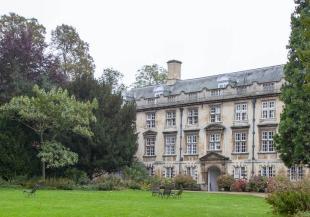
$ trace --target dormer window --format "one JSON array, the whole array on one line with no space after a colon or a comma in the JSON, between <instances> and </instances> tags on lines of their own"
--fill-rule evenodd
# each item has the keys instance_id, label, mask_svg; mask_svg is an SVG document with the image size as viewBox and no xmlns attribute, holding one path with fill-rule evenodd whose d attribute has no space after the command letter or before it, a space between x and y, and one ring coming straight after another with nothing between
<instances>
[{"instance_id":1,"label":"dormer window","mask_svg":"<svg viewBox=\"0 0 310 217\"><path fill-rule=\"evenodd\" d=\"M217 78L218 88L226 88L229 83L229 77L225 75Z\"/></svg>"},{"instance_id":2,"label":"dormer window","mask_svg":"<svg viewBox=\"0 0 310 217\"><path fill-rule=\"evenodd\" d=\"M145 99L147 100L147 104L155 104L155 98L147 98L149 99Z\"/></svg>"},{"instance_id":3,"label":"dormer window","mask_svg":"<svg viewBox=\"0 0 310 217\"><path fill-rule=\"evenodd\" d=\"M266 91L273 91L274 89L274 83L272 82L268 83L264 83L263 86L263 90Z\"/></svg>"},{"instance_id":4,"label":"dormer window","mask_svg":"<svg viewBox=\"0 0 310 217\"><path fill-rule=\"evenodd\" d=\"M218 96L222 95L222 89L213 89L215 90L211 90L211 96Z\"/></svg>"},{"instance_id":5,"label":"dormer window","mask_svg":"<svg viewBox=\"0 0 310 217\"><path fill-rule=\"evenodd\" d=\"M237 87L237 94L241 95L239 94L245 94L246 92L247 87L245 86L241 86Z\"/></svg>"},{"instance_id":6,"label":"dormer window","mask_svg":"<svg viewBox=\"0 0 310 217\"><path fill-rule=\"evenodd\" d=\"M176 100L176 96L168 96L168 102L175 102Z\"/></svg>"},{"instance_id":7,"label":"dormer window","mask_svg":"<svg viewBox=\"0 0 310 217\"><path fill-rule=\"evenodd\" d=\"M158 96L163 95L164 91L164 87L162 86L156 86L158 87L154 87L153 91L154 95L154 97L160 97Z\"/></svg>"},{"instance_id":8,"label":"dormer window","mask_svg":"<svg viewBox=\"0 0 310 217\"><path fill-rule=\"evenodd\" d=\"M198 94L196 93L189 93L188 96L189 96L189 100L196 100L198 98Z\"/></svg>"}]
</instances>

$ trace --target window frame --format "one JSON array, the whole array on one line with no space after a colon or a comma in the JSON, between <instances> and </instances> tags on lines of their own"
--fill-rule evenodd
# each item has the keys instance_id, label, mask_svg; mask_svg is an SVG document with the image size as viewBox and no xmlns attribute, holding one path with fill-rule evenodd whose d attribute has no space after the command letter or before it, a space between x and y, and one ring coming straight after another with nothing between
<instances>
[{"instance_id":1,"label":"window frame","mask_svg":"<svg viewBox=\"0 0 310 217\"><path fill-rule=\"evenodd\" d=\"M234 169L234 179L247 179L247 168L244 166L235 166Z\"/></svg>"},{"instance_id":2,"label":"window frame","mask_svg":"<svg viewBox=\"0 0 310 217\"><path fill-rule=\"evenodd\" d=\"M234 144L234 153L248 153L248 132L246 131L235 131L233 132ZM239 137L238 139L236 138ZM237 136L238 135L240 136Z\"/></svg>"},{"instance_id":3,"label":"window frame","mask_svg":"<svg viewBox=\"0 0 310 217\"><path fill-rule=\"evenodd\" d=\"M171 111L166 111L166 126L167 128L172 127L176 127L176 111L174 110L169 110ZM170 116L169 118L169 114L172 114L174 115L170 115ZM172 125L171 123L172 121Z\"/></svg>"},{"instance_id":4,"label":"window frame","mask_svg":"<svg viewBox=\"0 0 310 217\"><path fill-rule=\"evenodd\" d=\"M199 113L198 108L189 108L187 114L187 124L190 125L197 125L198 123L199 117Z\"/></svg>"},{"instance_id":5,"label":"window frame","mask_svg":"<svg viewBox=\"0 0 310 217\"><path fill-rule=\"evenodd\" d=\"M186 154L191 155L196 155L198 152L198 145L199 137L198 133L190 133L192 134L187 134L186 137ZM190 138L192 139L189 139Z\"/></svg>"},{"instance_id":6,"label":"window frame","mask_svg":"<svg viewBox=\"0 0 310 217\"><path fill-rule=\"evenodd\" d=\"M187 176L191 176L194 180L197 180L198 177L196 176L198 176L197 171L197 170L196 166L186 166L186 174Z\"/></svg>"},{"instance_id":7,"label":"window frame","mask_svg":"<svg viewBox=\"0 0 310 217\"><path fill-rule=\"evenodd\" d=\"M155 150L156 136L152 135L147 135L149 136L145 136L145 147L144 156L155 156ZM153 142L150 141L153 140Z\"/></svg>"},{"instance_id":8,"label":"window frame","mask_svg":"<svg viewBox=\"0 0 310 217\"><path fill-rule=\"evenodd\" d=\"M275 134L275 129L261 129L260 138L261 149L259 150L262 152L275 152L275 147L273 137ZM271 135L271 139L270 137Z\"/></svg>"},{"instance_id":9,"label":"window frame","mask_svg":"<svg viewBox=\"0 0 310 217\"><path fill-rule=\"evenodd\" d=\"M240 122L244 121L248 121L248 103L244 102L239 102L241 103L236 103L235 106L235 116L234 120L236 121L240 121ZM240 109L237 108L240 106ZM245 110L244 108L245 106Z\"/></svg>"},{"instance_id":10,"label":"window frame","mask_svg":"<svg viewBox=\"0 0 310 217\"><path fill-rule=\"evenodd\" d=\"M221 112L222 114L222 108L221 104L212 104L214 105L210 105L210 122L213 123L217 123L222 122L222 117ZM211 110L215 109L214 110L214 111Z\"/></svg>"},{"instance_id":11,"label":"window frame","mask_svg":"<svg viewBox=\"0 0 310 217\"><path fill-rule=\"evenodd\" d=\"M174 176L174 167L165 167L165 178L173 178Z\"/></svg>"},{"instance_id":12,"label":"window frame","mask_svg":"<svg viewBox=\"0 0 310 217\"><path fill-rule=\"evenodd\" d=\"M155 128L156 126L156 122L155 124L156 118L156 113L154 112L147 112L146 115L146 127L149 128ZM150 117L148 116L151 115Z\"/></svg>"},{"instance_id":13,"label":"window frame","mask_svg":"<svg viewBox=\"0 0 310 217\"><path fill-rule=\"evenodd\" d=\"M223 133L217 132L211 132L209 133L208 134L208 150L211 151L220 151L221 149L221 140L222 135L221 134ZM219 138L216 138L217 137Z\"/></svg>"},{"instance_id":14,"label":"window frame","mask_svg":"<svg viewBox=\"0 0 310 217\"><path fill-rule=\"evenodd\" d=\"M262 112L261 113L261 118L265 120L271 119L275 119L276 117L276 101L275 99L272 99L268 100L262 100L261 105ZM270 105L273 104L273 106Z\"/></svg>"},{"instance_id":15,"label":"window frame","mask_svg":"<svg viewBox=\"0 0 310 217\"><path fill-rule=\"evenodd\" d=\"M299 181L303 179L305 174L304 173L304 167L299 165L294 165L296 166L291 166L293 167L288 168L288 176L290 181ZM292 169L294 169L294 174L292 170Z\"/></svg>"},{"instance_id":16,"label":"window frame","mask_svg":"<svg viewBox=\"0 0 310 217\"><path fill-rule=\"evenodd\" d=\"M165 141L164 144L164 151L165 155L175 155L176 153L176 134L168 134L164 136ZM174 139L174 143L171 141L172 137ZM171 140L169 142L166 140Z\"/></svg>"},{"instance_id":17,"label":"window frame","mask_svg":"<svg viewBox=\"0 0 310 217\"><path fill-rule=\"evenodd\" d=\"M267 166L261 166L260 171L260 175L268 178L274 177L276 175L275 166L271 165L271 166L269 165L265 165Z\"/></svg>"}]
</instances>

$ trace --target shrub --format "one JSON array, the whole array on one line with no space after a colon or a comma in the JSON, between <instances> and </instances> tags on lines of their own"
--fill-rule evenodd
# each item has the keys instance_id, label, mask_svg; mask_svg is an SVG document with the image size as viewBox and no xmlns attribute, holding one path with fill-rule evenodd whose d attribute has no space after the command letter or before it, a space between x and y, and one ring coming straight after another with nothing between
<instances>
[{"instance_id":1,"label":"shrub","mask_svg":"<svg viewBox=\"0 0 310 217\"><path fill-rule=\"evenodd\" d=\"M84 171L76 169L77 168L70 168L65 171L65 176L70 179L74 181L75 183L76 184L85 185L89 183L90 181L87 175Z\"/></svg>"},{"instance_id":2,"label":"shrub","mask_svg":"<svg viewBox=\"0 0 310 217\"><path fill-rule=\"evenodd\" d=\"M149 176L145 182L146 183L152 186L160 186L161 182L161 178L157 176Z\"/></svg>"},{"instance_id":3,"label":"shrub","mask_svg":"<svg viewBox=\"0 0 310 217\"><path fill-rule=\"evenodd\" d=\"M29 188L33 188L34 185L38 183L43 183L42 178L36 177L29 179L24 183L24 187Z\"/></svg>"},{"instance_id":4,"label":"shrub","mask_svg":"<svg viewBox=\"0 0 310 217\"><path fill-rule=\"evenodd\" d=\"M225 191L229 191L231 186L233 183L234 182L234 178L232 176L228 175L220 175L217 179L217 183L220 190L224 189Z\"/></svg>"},{"instance_id":5,"label":"shrub","mask_svg":"<svg viewBox=\"0 0 310 217\"><path fill-rule=\"evenodd\" d=\"M14 185L24 185L27 180L27 176L16 176L11 180L10 179L9 184Z\"/></svg>"},{"instance_id":6,"label":"shrub","mask_svg":"<svg viewBox=\"0 0 310 217\"><path fill-rule=\"evenodd\" d=\"M148 172L146 168L143 163L136 161L135 163L134 161L130 167L125 167L123 171L125 179L133 180L139 182L145 181L148 177Z\"/></svg>"},{"instance_id":7,"label":"shrub","mask_svg":"<svg viewBox=\"0 0 310 217\"><path fill-rule=\"evenodd\" d=\"M309 193L301 191L293 190L293 189L289 191L283 191L275 192L271 194L266 198L267 202L273 206L274 212L281 214L288 215L292 215L300 211L309 211L310 209L310 197Z\"/></svg>"},{"instance_id":8,"label":"shrub","mask_svg":"<svg viewBox=\"0 0 310 217\"><path fill-rule=\"evenodd\" d=\"M298 213L293 216L295 217L310 217L310 211L306 212L298 212Z\"/></svg>"},{"instance_id":9,"label":"shrub","mask_svg":"<svg viewBox=\"0 0 310 217\"><path fill-rule=\"evenodd\" d=\"M296 216L300 215L303 216L303 215L307 216L309 214L310 208L310 182L309 177L304 179L304 180L299 182L291 183L283 188L275 189L271 194L270 193L266 199L268 203L272 205L273 207L274 212L277 213L285 215L293 215L299 212L303 212L305 213L300 213Z\"/></svg>"},{"instance_id":10,"label":"shrub","mask_svg":"<svg viewBox=\"0 0 310 217\"><path fill-rule=\"evenodd\" d=\"M165 178L161 180L161 187L165 187L163 188L167 187L173 189L174 188L174 184L173 179L169 178Z\"/></svg>"},{"instance_id":11,"label":"shrub","mask_svg":"<svg viewBox=\"0 0 310 217\"><path fill-rule=\"evenodd\" d=\"M139 182L134 181L130 181L128 185L129 190L130 189L137 190L141 190L142 188L141 184L137 183Z\"/></svg>"},{"instance_id":12,"label":"shrub","mask_svg":"<svg viewBox=\"0 0 310 217\"><path fill-rule=\"evenodd\" d=\"M263 176L254 176L252 177L251 177L246 187L247 191L261 192L265 192L267 188L267 178Z\"/></svg>"},{"instance_id":13,"label":"shrub","mask_svg":"<svg viewBox=\"0 0 310 217\"><path fill-rule=\"evenodd\" d=\"M270 177L267 181L267 192L270 193L274 192L275 191L284 191L290 189L292 186L292 184L286 176L284 176L280 175L282 176Z\"/></svg>"},{"instance_id":14,"label":"shrub","mask_svg":"<svg viewBox=\"0 0 310 217\"><path fill-rule=\"evenodd\" d=\"M74 186L74 181L70 179L66 178L49 178L44 181L44 187L51 188L59 189L64 190L73 190Z\"/></svg>"},{"instance_id":15,"label":"shrub","mask_svg":"<svg viewBox=\"0 0 310 217\"><path fill-rule=\"evenodd\" d=\"M240 180L235 180L231 186L231 191L241 192L245 192L246 190L247 181L244 179L238 179Z\"/></svg>"},{"instance_id":16,"label":"shrub","mask_svg":"<svg viewBox=\"0 0 310 217\"><path fill-rule=\"evenodd\" d=\"M95 181L94 179L93 184L97 184L98 186L98 190L108 191L109 190L118 190L124 187L125 187L125 183L123 181L119 176L111 175L105 175L100 177L98 177Z\"/></svg>"},{"instance_id":17,"label":"shrub","mask_svg":"<svg viewBox=\"0 0 310 217\"><path fill-rule=\"evenodd\" d=\"M0 177L0 186L4 186L8 184L7 181L6 181Z\"/></svg>"},{"instance_id":18,"label":"shrub","mask_svg":"<svg viewBox=\"0 0 310 217\"><path fill-rule=\"evenodd\" d=\"M98 185L98 190L103 191L107 191L118 190L118 188L111 182L105 182Z\"/></svg>"},{"instance_id":19,"label":"shrub","mask_svg":"<svg viewBox=\"0 0 310 217\"><path fill-rule=\"evenodd\" d=\"M174 179L175 187L179 189L191 189L196 183L196 182L191 176L185 175L180 175L182 174L175 176Z\"/></svg>"}]
</instances>

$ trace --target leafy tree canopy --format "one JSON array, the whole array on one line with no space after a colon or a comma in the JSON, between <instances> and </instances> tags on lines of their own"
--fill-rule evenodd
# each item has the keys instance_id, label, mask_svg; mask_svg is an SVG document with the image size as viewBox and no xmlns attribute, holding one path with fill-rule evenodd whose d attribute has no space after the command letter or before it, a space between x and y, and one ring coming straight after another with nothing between
<instances>
[{"instance_id":1,"label":"leafy tree canopy","mask_svg":"<svg viewBox=\"0 0 310 217\"><path fill-rule=\"evenodd\" d=\"M152 85L163 84L167 79L167 70L160 66L156 64L152 64L154 65L144 65L142 68L137 71L136 76L136 80L133 86L137 88L140 87L148 86Z\"/></svg>"},{"instance_id":2,"label":"leafy tree canopy","mask_svg":"<svg viewBox=\"0 0 310 217\"><path fill-rule=\"evenodd\" d=\"M48 167L62 166L66 164L71 164L76 158L74 154L69 154L67 149L60 147L62 145L56 142L57 135L66 132L71 132L88 137L92 136L93 134L89 126L93 122L97 120L91 111L97 107L97 102L96 100L84 102L79 102L72 96L70 97L67 91L60 88L53 88L51 91L47 92L37 86L34 86L33 90L35 97L21 96L15 97L9 102L0 107L1 114L10 119L16 120L30 129L40 137L40 143L39 156L43 163L43 176L45 179L45 164L46 162ZM67 152L60 156L56 156L54 152L59 152L59 150ZM54 156L54 162L50 159ZM50 151L49 155L46 151ZM53 147L55 150L51 151ZM57 157L58 162L55 161Z\"/></svg>"},{"instance_id":3,"label":"leafy tree canopy","mask_svg":"<svg viewBox=\"0 0 310 217\"><path fill-rule=\"evenodd\" d=\"M47 46L45 42L45 28L35 19L28 19L13 13L1 16L0 21L0 102L6 102L14 96L22 94L26 94L31 91L32 86L35 84L50 86L54 83L63 82L65 79L63 75L59 72L57 59L50 55L45 53Z\"/></svg>"},{"instance_id":4,"label":"leafy tree canopy","mask_svg":"<svg viewBox=\"0 0 310 217\"><path fill-rule=\"evenodd\" d=\"M73 80L79 77L84 74L86 75L93 76L94 71L95 67L93 59L89 53L89 45L81 39L78 33L74 27L67 25L63 24L63 25L57 27L52 33L52 41L51 45L57 56L60 60L61 64L61 68L66 75Z\"/></svg>"}]
</instances>

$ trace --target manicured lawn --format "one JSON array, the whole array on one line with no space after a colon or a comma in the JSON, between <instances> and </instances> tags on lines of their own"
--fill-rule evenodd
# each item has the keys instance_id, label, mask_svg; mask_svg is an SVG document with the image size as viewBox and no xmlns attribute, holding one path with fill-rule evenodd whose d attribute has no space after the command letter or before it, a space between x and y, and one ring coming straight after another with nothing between
<instances>
[{"instance_id":1,"label":"manicured lawn","mask_svg":"<svg viewBox=\"0 0 310 217\"><path fill-rule=\"evenodd\" d=\"M210 194L203 192L184 192L182 199L163 199L156 197L152 197L149 192L141 191L116 191L112 192L94 191L73 191L39 190L35 198L28 198L23 195L22 190L14 189L0 189L0 217L104 217L120 217L124 216L137 217L201 217L199 216L209 217L269 217L273 216L270 208L263 198L252 196L216 194Z\"/></svg>"}]
</instances>

